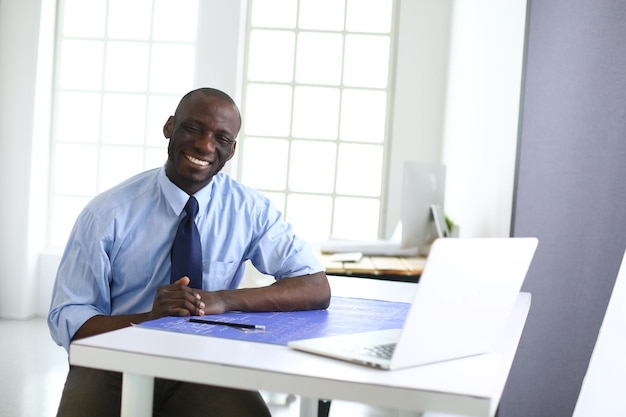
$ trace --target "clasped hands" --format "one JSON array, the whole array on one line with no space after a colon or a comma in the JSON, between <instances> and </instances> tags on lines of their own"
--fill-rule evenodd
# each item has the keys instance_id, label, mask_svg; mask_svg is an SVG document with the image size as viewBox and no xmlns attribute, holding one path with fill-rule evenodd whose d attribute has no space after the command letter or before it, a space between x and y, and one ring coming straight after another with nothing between
<instances>
[{"instance_id":1,"label":"clasped hands","mask_svg":"<svg viewBox=\"0 0 626 417\"><path fill-rule=\"evenodd\" d=\"M166 316L202 316L206 314L219 314L225 311L224 306L219 297L213 292L204 291L189 287L189 278L185 276L171 284L162 286L158 288L153 304L151 315L151 319L154 319Z\"/></svg>"}]
</instances>

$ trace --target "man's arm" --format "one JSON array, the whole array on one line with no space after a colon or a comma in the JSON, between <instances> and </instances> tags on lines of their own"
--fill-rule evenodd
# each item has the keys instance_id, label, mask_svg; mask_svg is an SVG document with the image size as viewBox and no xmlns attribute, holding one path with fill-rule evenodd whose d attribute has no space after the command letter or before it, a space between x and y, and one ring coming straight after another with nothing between
<instances>
[{"instance_id":1,"label":"man's arm","mask_svg":"<svg viewBox=\"0 0 626 417\"><path fill-rule=\"evenodd\" d=\"M216 291L217 292L198 291L205 305L203 314L220 314L226 311L288 311L322 309L327 308L330 302L331 290L325 272L317 272L317 273L279 280L268 286L263 287Z\"/></svg>"},{"instance_id":2,"label":"man's arm","mask_svg":"<svg viewBox=\"0 0 626 417\"><path fill-rule=\"evenodd\" d=\"M173 284L160 287L155 298L152 311L145 313L113 316L99 315L93 316L82 325L71 340L74 340L126 327L131 325L166 316L181 316L215 314L236 310L243 311L288 311L322 309L328 307L330 300L330 289L325 272L318 273L279 280L266 287L216 291L212 292L188 288L189 279L185 276Z\"/></svg>"},{"instance_id":3,"label":"man's arm","mask_svg":"<svg viewBox=\"0 0 626 417\"><path fill-rule=\"evenodd\" d=\"M189 277L184 277L173 284L163 286L158 289L153 304L152 311L144 313L112 316L100 315L93 316L89 319L81 326L72 339L74 340L122 328L146 321L155 319L166 316L177 316L204 315L204 305L198 292L188 287Z\"/></svg>"}]
</instances>

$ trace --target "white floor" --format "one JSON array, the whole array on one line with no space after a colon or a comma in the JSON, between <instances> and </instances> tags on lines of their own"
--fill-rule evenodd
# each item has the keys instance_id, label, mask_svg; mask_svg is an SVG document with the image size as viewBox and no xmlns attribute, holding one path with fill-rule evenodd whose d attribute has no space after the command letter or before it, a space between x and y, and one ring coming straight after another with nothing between
<instances>
[{"instance_id":1,"label":"white floor","mask_svg":"<svg viewBox=\"0 0 626 417\"><path fill-rule=\"evenodd\" d=\"M51 417L55 415L68 367L67 356L64 350L52 342L44 317L27 320L0 320L0 417ZM388 417L396 415L393 411L340 401L333 401L329 417L347 416L354 417ZM294 417L298 415L300 401L293 395L264 393L275 417Z\"/></svg>"},{"instance_id":2,"label":"white floor","mask_svg":"<svg viewBox=\"0 0 626 417\"><path fill-rule=\"evenodd\" d=\"M65 350L55 345L49 335L45 319L40 318L24 321L0 320L0 416L15 417L34 417L55 416L58 403L68 367Z\"/></svg>"}]
</instances>

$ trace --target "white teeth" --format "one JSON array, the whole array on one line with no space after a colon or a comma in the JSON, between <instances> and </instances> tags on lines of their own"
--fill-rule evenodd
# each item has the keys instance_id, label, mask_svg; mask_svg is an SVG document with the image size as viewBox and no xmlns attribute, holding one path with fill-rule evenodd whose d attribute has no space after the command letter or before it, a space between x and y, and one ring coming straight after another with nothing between
<instances>
[{"instance_id":1,"label":"white teeth","mask_svg":"<svg viewBox=\"0 0 626 417\"><path fill-rule=\"evenodd\" d=\"M195 164L202 166L208 166L209 164L209 162L197 159L191 156L187 155L185 155L187 159L194 163Z\"/></svg>"}]
</instances>

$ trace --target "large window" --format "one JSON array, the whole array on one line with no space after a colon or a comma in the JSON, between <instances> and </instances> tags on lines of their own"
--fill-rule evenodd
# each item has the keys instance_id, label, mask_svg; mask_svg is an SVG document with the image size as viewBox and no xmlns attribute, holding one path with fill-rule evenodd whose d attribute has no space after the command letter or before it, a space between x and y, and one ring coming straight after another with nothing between
<instances>
[{"instance_id":1,"label":"large window","mask_svg":"<svg viewBox=\"0 0 626 417\"><path fill-rule=\"evenodd\" d=\"M302 235L313 241L325 240L329 235L343 238L375 239L379 234L386 152L387 120L391 90L390 69L392 54L393 0L253 0L248 10L247 27L247 51L244 69L243 100L244 125L239 140L240 163L238 175L243 182L260 190L270 197Z\"/></svg>"},{"instance_id":2,"label":"large window","mask_svg":"<svg viewBox=\"0 0 626 417\"><path fill-rule=\"evenodd\" d=\"M385 167L392 66L394 0L242 0L246 16L242 79L239 87L244 124L239 138L237 171L230 174L269 196L305 238L316 242L331 236L361 239L375 238L379 235ZM53 113L48 244L53 247L63 247L77 214L92 197L133 175L165 163L167 142L160 130L182 95L199 84L215 86L198 67L222 65L205 46L205 23L215 18L215 4L209 17L202 0L59 0ZM219 35L237 38L239 28Z\"/></svg>"},{"instance_id":3,"label":"large window","mask_svg":"<svg viewBox=\"0 0 626 417\"><path fill-rule=\"evenodd\" d=\"M161 128L181 97L193 85L195 67L198 0L60 0L59 5L59 20L57 32L57 59L55 83L52 147L49 242L51 246L63 246L76 216L89 199L98 193L145 169L161 166L165 162L167 142L163 136Z\"/></svg>"}]
</instances>

